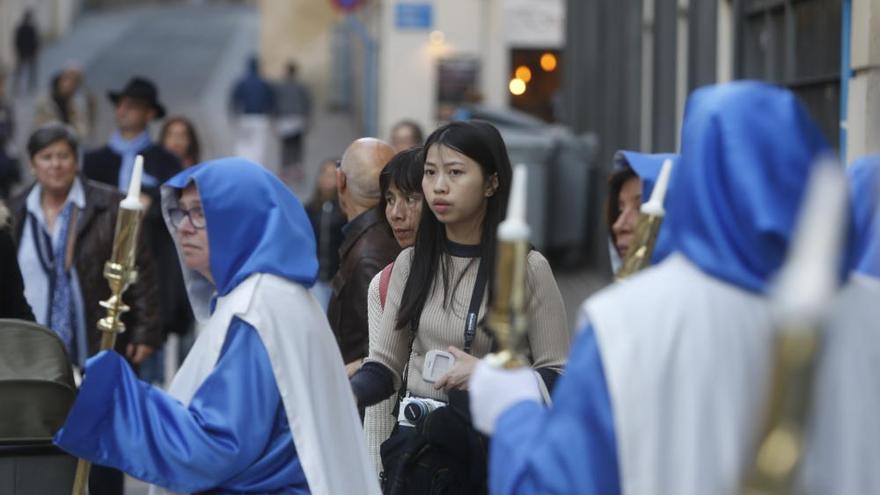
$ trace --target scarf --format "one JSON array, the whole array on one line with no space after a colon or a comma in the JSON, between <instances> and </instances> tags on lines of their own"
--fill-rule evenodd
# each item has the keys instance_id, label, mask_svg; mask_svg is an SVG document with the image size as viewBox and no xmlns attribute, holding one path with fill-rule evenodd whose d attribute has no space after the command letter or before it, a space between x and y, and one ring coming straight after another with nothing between
<instances>
[{"instance_id":1,"label":"scarf","mask_svg":"<svg viewBox=\"0 0 880 495\"><path fill-rule=\"evenodd\" d=\"M60 337L72 361L76 362L77 353L74 345L75 321L74 291L72 285L71 273L66 266L66 250L74 203L69 200L56 219L58 231L57 241L53 244L52 240L48 233L42 228L34 215L30 213L31 229L40 262L49 277L49 297L50 304L47 322L52 330Z\"/></svg>"},{"instance_id":2,"label":"scarf","mask_svg":"<svg viewBox=\"0 0 880 495\"><path fill-rule=\"evenodd\" d=\"M122 156L122 160L119 171L118 186L121 191L127 192L133 171L136 155L150 146L152 142L148 131L146 130L131 140L125 140L117 130L111 135L108 145L113 151ZM143 184L146 186L151 185L153 186L158 185L158 181L154 179L145 172L143 178ZM156 184L149 184L150 178Z\"/></svg>"}]
</instances>

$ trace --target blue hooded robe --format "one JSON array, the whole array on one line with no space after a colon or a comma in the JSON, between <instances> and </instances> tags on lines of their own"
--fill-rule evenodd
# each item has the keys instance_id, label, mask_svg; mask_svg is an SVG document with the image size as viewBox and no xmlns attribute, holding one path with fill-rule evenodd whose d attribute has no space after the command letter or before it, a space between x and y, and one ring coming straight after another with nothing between
<instances>
[{"instance_id":1,"label":"blue hooded robe","mask_svg":"<svg viewBox=\"0 0 880 495\"><path fill-rule=\"evenodd\" d=\"M300 463L267 350L254 326L236 317L230 323L217 363L186 406L161 390L139 380L121 356L107 350L88 360L85 378L76 401L62 429L56 434L55 442L62 450L95 463L115 467L137 478L177 492L308 494L310 489ZM211 270L215 285L191 270L185 270L188 290L196 317L203 321L213 310L218 297L226 295L251 275L264 272L307 287L313 285L318 269L312 228L302 206L283 184L257 164L231 157L189 168L166 182L163 209L177 204L175 191L196 183L207 223Z\"/></svg>"},{"instance_id":2,"label":"blue hooded robe","mask_svg":"<svg viewBox=\"0 0 880 495\"><path fill-rule=\"evenodd\" d=\"M727 285L749 293L763 294L772 276L782 265L811 167L818 156L829 148L823 137L791 92L768 84L746 81L697 89L689 98L684 122L681 157L673 167L667 196L664 229L669 235L668 250L677 252L703 273ZM555 390L551 409L534 402L520 402L499 416L491 443L490 486L492 494L613 494L622 492L620 442L601 350L593 322L588 322L575 341L567 368ZM642 274L602 292L617 291L620 296L637 284ZM618 313L639 312L640 300L628 300L626 296L617 298L630 301ZM655 294L660 300L675 294Z\"/></svg>"}]
</instances>

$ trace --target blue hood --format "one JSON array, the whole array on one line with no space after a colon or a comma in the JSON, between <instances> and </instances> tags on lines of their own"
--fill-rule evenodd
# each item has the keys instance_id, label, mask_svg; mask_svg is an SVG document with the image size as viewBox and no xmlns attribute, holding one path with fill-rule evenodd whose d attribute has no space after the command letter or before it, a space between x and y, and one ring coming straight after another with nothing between
<instances>
[{"instance_id":1,"label":"blue hood","mask_svg":"<svg viewBox=\"0 0 880 495\"><path fill-rule=\"evenodd\" d=\"M851 205L854 226L853 245L853 261L851 270L880 279L880 155L865 156L851 164L847 172L852 200Z\"/></svg>"},{"instance_id":2,"label":"blue hood","mask_svg":"<svg viewBox=\"0 0 880 495\"><path fill-rule=\"evenodd\" d=\"M676 160L679 155L671 153L663 153L649 154L624 150L619 150L614 154L612 173L616 173L627 168L631 169L641 179L642 185L642 201L645 202L649 199L658 178L663 162L667 159L671 159Z\"/></svg>"},{"instance_id":3,"label":"blue hood","mask_svg":"<svg viewBox=\"0 0 880 495\"><path fill-rule=\"evenodd\" d=\"M663 229L671 238L655 255L655 260L673 250L681 253L708 274L747 290L762 294L767 288L768 282L783 263L810 173L817 158L830 149L817 127L792 92L769 84L751 81L739 82L705 87L694 92L688 99L682 133L682 153L672 170L666 204L667 213Z\"/></svg>"},{"instance_id":4,"label":"blue hood","mask_svg":"<svg viewBox=\"0 0 880 495\"><path fill-rule=\"evenodd\" d=\"M174 231L168 219L168 209L177 206L178 191L194 182L198 188L207 224L210 255L210 267L215 283L212 287L203 277L184 267L187 287L196 316L204 317L211 292L223 297L253 273L273 274L308 287L314 284L318 269L314 234L303 206L284 184L262 166L241 158L225 158L204 163L185 170L168 180L162 187L162 200L163 214L174 238Z\"/></svg>"}]
</instances>

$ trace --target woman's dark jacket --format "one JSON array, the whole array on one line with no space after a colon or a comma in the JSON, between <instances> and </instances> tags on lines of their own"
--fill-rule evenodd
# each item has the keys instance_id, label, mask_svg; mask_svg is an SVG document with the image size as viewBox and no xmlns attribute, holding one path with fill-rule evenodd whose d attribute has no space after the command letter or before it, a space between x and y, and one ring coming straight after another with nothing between
<instances>
[{"instance_id":1,"label":"woman's dark jacket","mask_svg":"<svg viewBox=\"0 0 880 495\"><path fill-rule=\"evenodd\" d=\"M86 207L79 215L76 227L76 237L73 249L73 264L77 271L83 298L86 325L88 329L89 356L98 352L101 336L96 324L106 314L98 302L110 297L110 289L103 275L104 264L111 256L118 207L122 196L116 189L80 177L85 193ZM123 301L132 308L122 318L127 330L117 336L116 350L123 354L128 343L145 344L158 349L163 341L157 309L158 287L152 255L141 234L139 241L136 260L138 274L137 281L128 288L123 297ZM26 214L26 199L33 185L13 199L10 205L14 219L14 231L16 240L20 246Z\"/></svg>"}]
</instances>

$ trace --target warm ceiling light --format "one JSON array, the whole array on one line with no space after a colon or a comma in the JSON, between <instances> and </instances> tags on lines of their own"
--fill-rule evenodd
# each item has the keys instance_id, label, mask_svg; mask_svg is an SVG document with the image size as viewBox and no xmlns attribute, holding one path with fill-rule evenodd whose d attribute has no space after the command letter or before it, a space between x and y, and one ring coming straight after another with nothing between
<instances>
[{"instance_id":1,"label":"warm ceiling light","mask_svg":"<svg viewBox=\"0 0 880 495\"><path fill-rule=\"evenodd\" d=\"M515 78L520 79L526 83L530 82L532 77L532 73L530 69L526 65L521 65L516 68L515 73Z\"/></svg>"},{"instance_id":2,"label":"warm ceiling light","mask_svg":"<svg viewBox=\"0 0 880 495\"><path fill-rule=\"evenodd\" d=\"M429 37L431 44L440 44L444 43L445 39L445 35L442 31L436 30L430 33Z\"/></svg>"},{"instance_id":3,"label":"warm ceiling light","mask_svg":"<svg viewBox=\"0 0 880 495\"><path fill-rule=\"evenodd\" d=\"M521 79L517 78L513 78L509 83L509 89L511 93L515 96L520 96L526 92L526 82Z\"/></svg>"},{"instance_id":4,"label":"warm ceiling light","mask_svg":"<svg viewBox=\"0 0 880 495\"><path fill-rule=\"evenodd\" d=\"M547 72L551 72L555 70L557 66L557 59L555 55L551 53L547 52L542 55L540 59L540 64L543 70Z\"/></svg>"}]
</instances>

